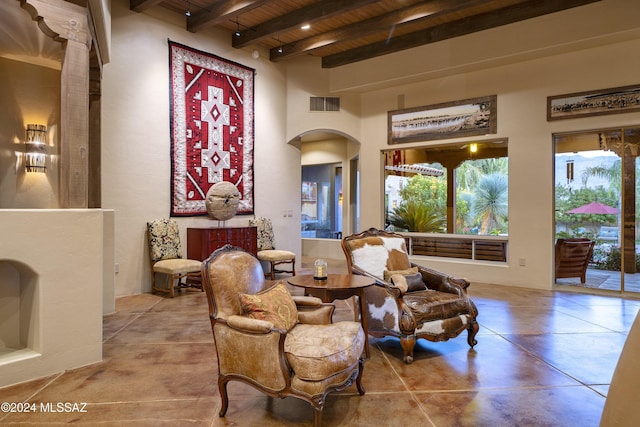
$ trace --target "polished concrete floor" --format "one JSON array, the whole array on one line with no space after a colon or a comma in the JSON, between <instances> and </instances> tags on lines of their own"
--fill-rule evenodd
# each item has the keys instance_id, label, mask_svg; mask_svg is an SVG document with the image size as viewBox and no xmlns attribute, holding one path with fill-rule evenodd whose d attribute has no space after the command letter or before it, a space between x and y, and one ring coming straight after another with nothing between
<instances>
[{"instance_id":1,"label":"polished concrete floor","mask_svg":"<svg viewBox=\"0 0 640 427\"><path fill-rule=\"evenodd\" d=\"M612 374L627 334L640 307L640 300L557 291L538 291L475 283L470 288L470 294L478 307L480 328L475 350L468 349L466 334L444 343L418 342L413 365L404 365L401 360L402 353L397 339L371 339L372 357L365 362L363 382L367 394L359 396L354 387L326 398L323 426L598 426ZM313 414L308 404L294 398L278 399L268 398L248 386L235 382L229 385L230 406L225 418L218 417L220 402L216 384L216 358L204 293L184 291L173 299L147 294L118 298L117 312L104 318L104 362L0 390L0 402L35 402L36 413L0 413L0 425L52 425L69 423L98 426L312 426ZM78 412L42 412L40 403L76 402ZM345 301L337 301L336 319L352 319L350 305ZM341 268L330 264L330 273Z\"/></svg>"}]
</instances>

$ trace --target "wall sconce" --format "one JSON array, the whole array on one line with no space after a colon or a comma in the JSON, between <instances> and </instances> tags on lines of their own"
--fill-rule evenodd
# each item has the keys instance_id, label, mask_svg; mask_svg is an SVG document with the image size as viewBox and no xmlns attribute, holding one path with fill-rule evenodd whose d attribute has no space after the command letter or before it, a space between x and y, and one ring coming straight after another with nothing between
<instances>
[{"instance_id":1,"label":"wall sconce","mask_svg":"<svg viewBox=\"0 0 640 427\"><path fill-rule=\"evenodd\" d=\"M478 147L477 143L471 143L469 147L470 153L476 153L478 151Z\"/></svg>"},{"instance_id":2,"label":"wall sconce","mask_svg":"<svg viewBox=\"0 0 640 427\"><path fill-rule=\"evenodd\" d=\"M27 172L39 172L44 173L46 170L46 146L45 142L46 138L46 126L35 124L27 124L25 146L25 168Z\"/></svg>"}]
</instances>

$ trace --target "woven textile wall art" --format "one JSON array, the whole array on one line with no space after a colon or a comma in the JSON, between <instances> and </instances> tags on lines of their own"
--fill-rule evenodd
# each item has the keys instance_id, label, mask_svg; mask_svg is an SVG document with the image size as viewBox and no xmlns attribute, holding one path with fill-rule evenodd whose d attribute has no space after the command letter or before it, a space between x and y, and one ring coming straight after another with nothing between
<instances>
[{"instance_id":1,"label":"woven textile wall art","mask_svg":"<svg viewBox=\"0 0 640 427\"><path fill-rule=\"evenodd\" d=\"M254 74L255 70L202 51L196 50L169 40L170 93L171 113L171 159L172 163L171 186L171 216L194 216L207 214L205 202L207 192L212 185L220 181L232 182L241 193L237 214L253 214L254 209L253 196L254 94Z\"/></svg>"}]
</instances>

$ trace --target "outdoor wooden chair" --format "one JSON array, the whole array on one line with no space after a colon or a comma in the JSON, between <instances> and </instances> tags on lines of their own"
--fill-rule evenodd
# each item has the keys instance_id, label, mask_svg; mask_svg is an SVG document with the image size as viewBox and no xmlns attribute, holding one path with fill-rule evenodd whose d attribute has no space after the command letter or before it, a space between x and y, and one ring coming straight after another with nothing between
<instances>
[{"instance_id":1,"label":"outdoor wooden chair","mask_svg":"<svg viewBox=\"0 0 640 427\"><path fill-rule=\"evenodd\" d=\"M568 278L579 277L582 284L586 283L586 273L588 265L592 257L595 241L585 238L570 238L568 239L557 239L555 247L555 275L556 279L563 278Z\"/></svg>"}]
</instances>

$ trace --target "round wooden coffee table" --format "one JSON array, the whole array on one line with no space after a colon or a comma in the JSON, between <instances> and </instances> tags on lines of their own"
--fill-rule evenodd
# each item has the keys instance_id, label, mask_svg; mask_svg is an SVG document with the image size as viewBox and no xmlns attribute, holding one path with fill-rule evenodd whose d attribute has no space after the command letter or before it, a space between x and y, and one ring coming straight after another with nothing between
<instances>
[{"instance_id":1,"label":"round wooden coffee table","mask_svg":"<svg viewBox=\"0 0 640 427\"><path fill-rule=\"evenodd\" d=\"M320 298L324 303L329 303L337 299L345 300L354 296L358 297L358 304L361 324L365 335L365 356L369 359L369 352L367 322L365 310L365 304L364 289L374 284L375 280L366 276L347 274L329 274L326 280L315 280L313 275L299 275L290 277L286 280L290 285L303 288L305 289L305 294Z\"/></svg>"}]
</instances>

